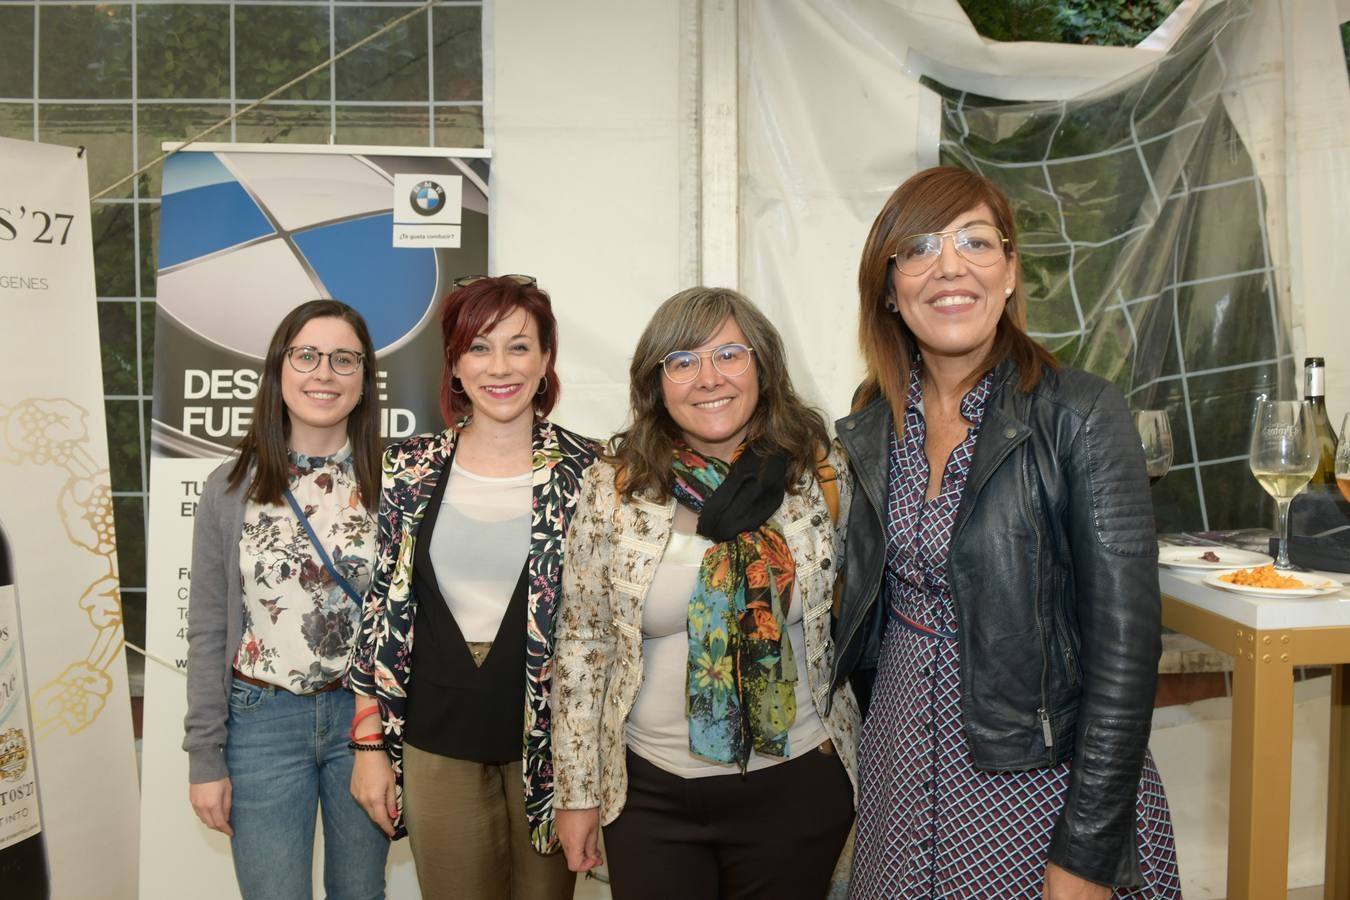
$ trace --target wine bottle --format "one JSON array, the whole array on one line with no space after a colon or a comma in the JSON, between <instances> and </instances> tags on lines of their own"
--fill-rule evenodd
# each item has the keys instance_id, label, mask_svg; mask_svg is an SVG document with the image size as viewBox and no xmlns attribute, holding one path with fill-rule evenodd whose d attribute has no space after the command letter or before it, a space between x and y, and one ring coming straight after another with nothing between
<instances>
[{"instance_id":1,"label":"wine bottle","mask_svg":"<svg viewBox=\"0 0 1350 900\"><path fill-rule=\"evenodd\" d=\"M1331 487L1335 486L1335 459L1337 439L1325 407L1325 365L1323 357L1306 357L1304 372L1304 398L1312 408L1313 422L1319 457L1318 466L1311 478L1310 484Z\"/></svg>"},{"instance_id":2,"label":"wine bottle","mask_svg":"<svg viewBox=\"0 0 1350 900\"><path fill-rule=\"evenodd\" d=\"M32 729L28 711L25 669L11 549L5 530L0 525L0 893L8 900L47 900L51 892L46 846L42 826Z\"/></svg>"}]
</instances>

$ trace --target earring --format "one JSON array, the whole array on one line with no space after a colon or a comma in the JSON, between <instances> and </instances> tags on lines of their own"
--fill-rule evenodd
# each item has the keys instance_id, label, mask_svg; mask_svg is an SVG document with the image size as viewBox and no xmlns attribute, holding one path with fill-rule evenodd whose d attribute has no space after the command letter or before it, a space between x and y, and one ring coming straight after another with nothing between
<instances>
[{"instance_id":1,"label":"earring","mask_svg":"<svg viewBox=\"0 0 1350 900\"><path fill-rule=\"evenodd\" d=\"M886 309L890 312L894 313L898 311L898 307L894 300L887 300L884 305Z\"/></svg>"},{"instance_id":2,"label":"earring","mask_svg":"<svg viewBox=\"0 0 1350 900\"><path fill-rule=\"evenodd\" d=\"M466 395L466 391L463 391L462 384L456 376L452 376L450 383L450 389L452 393L463 395ZM455 387L458 381L460 387Z\"/></svg>"},{"instance_id":3,"label":"earring","mask_svg":"<svg viewBox=\"0 0 1350 900\"><path fill-rule=\"evenodd\" d=\"M547 377L546 375L541 378L540 385L536 392L536 396L541 396L546 393L548 384L547 381Z\"/></svg>"},{"instance_id":4,"label":"earring","mask_svg":"<svg viewBox=\"0 0 1350 900\"><path fill-rule=\"evenodd\" d=\"M1011 287L1005 288L1005 297L1010 297L1014 289Z\"/></svg>"}]
</instances>

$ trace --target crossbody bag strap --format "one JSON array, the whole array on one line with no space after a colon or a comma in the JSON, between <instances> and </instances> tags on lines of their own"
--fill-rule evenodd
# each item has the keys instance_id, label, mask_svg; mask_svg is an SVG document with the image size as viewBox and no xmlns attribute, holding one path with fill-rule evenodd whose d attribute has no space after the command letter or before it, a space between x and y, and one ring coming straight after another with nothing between
<instances>
[{"instance_id":1,"label":"crossbody bag strap","mask_svg":"<svg viewBox=\"0 0 1350 900\"><path fill-rule=\"evenodd\" d=\"M817 481L828 511L832 523L837 525L838 521L840 504L840 494L837 470L829 463L827 458L822 458L817 464Z\"/></svg>"},{"instance_id":2,"label":"crossbody bag strap","mask_svg":"<svg viewBox=\"0 0 1350 900\"><path fill-rule=\"evenodd\" d=\"M817 462L817 481L832 523L837 526L840 512L840 492L837 470L829 463L827 455ZM841 610L844 580L837 571L832 593L832 615L837 619Z\"/></svg>"},{"instance_id":3,"label":"crossbody bag strap","mask_svg":"<svg viewBox=\"0 0 1350 900\"><path fill-rule=\"evenodd\" d=\"M321 543L306 515L289 488L283 492L296 517L306 532L313 547L318 554L325 568L334 581L359 608L363 606L363 599L353 588L350 584L336 569L329 555Z\"/></svg>"}]
</instances>

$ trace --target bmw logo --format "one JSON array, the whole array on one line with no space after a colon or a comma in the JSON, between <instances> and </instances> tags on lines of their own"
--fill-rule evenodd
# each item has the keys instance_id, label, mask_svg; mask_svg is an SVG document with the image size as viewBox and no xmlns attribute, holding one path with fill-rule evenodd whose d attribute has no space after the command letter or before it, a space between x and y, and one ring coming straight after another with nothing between
<instances>
[{"instance_id":1,"label":"bmw logo","mask_svg":"<svg viewBox=\"0 0 1350 900\"><path fill-rule=\"evenodd\" d=\"M413 189L409 198L412 209L422 216L432 216L440 212L445 207L445 191L440 185L433 181L427 180L418 183Z\"/></svg>"}]
</instances>

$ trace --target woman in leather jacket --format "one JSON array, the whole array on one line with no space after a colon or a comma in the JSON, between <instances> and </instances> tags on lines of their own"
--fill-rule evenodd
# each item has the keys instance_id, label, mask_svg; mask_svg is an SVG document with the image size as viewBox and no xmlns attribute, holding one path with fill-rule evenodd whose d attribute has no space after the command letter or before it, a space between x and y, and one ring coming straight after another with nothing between
<instances>
[{"instance_id":1,"label":"woman in leather jacket","mask_svg":"<svg viewBox=\"0 0 1350 900\"><path fill-rule=\"evenodd\" d=\"M1062 366L1024 332L1025 305L1012 212L999 188L975 173L941 166L918 173L894 191L872 225L860 264L860 338L868 374L838 432L856 482L847 524L843 595L836 626L835 683L850 677L867 713L859 752L860 796L852 894L855 898L957 896L1080 898L1181 896L1167 797L1147 748L1160 647L1160 617L1152 511L1140 445L1120 391L1097 377Z\"/></svg>"}]
</instances>

